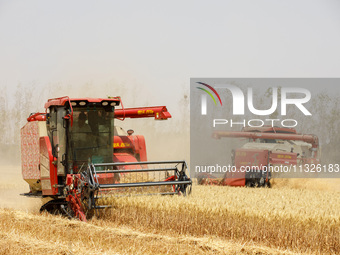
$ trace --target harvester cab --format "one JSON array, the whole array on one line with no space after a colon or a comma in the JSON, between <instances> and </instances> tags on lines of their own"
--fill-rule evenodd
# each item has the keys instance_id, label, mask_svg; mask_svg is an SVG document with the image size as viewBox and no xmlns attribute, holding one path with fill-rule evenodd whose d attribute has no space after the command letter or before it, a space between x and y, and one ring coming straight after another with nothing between
<instances>
[{"instance_id":1,"label":"harvester cab","mask_svg":"<svg viewBox=\"0 0 340 255\"><path fill-rule=\"evenodd\" d=\"M85 221L98 209L102 209L110 206L102 202L103 198L114 196L125 196L135 194L180 194L185 195L191 192L191 180L186 174L187 165L185 161L148 162L144 136L140 135L134 135L130 130L128 134L115 125L115 119L154 117L159 120L165 120L171 117L165 106L121 109L116 109L121 103L121 99L117 97L100 99L101 98L76 98L62 97L48 100L45 105L46 113L36 113L30 115L26 124L21 130L22 166L23 179L29 184L30 192L23 195L38 197L48 197L53 198L41 207L41 211L46 210L52 213L59 213Z\"/></svg>"}]
</instances>

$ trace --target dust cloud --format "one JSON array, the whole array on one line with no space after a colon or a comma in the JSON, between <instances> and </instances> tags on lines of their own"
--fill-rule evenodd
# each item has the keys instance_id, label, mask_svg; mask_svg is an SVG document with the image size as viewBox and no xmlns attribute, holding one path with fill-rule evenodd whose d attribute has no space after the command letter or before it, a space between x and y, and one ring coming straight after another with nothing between
<instances>
[{"instance_id":1,"label":"dust cloud","mask_svg":"<svg viewBox=\"0 0 340 255\"><path fill-rule=\"evenodd\" d=\"M29 187L27 183L22 179L21 172L21 165L10 165L0 164L0 172L1 176L0 183L0 208L9 208L18 209L30 212L37 212L42 204L41 199L37 198L30 198L19 195L23 193L29 192Z\"/></svg>"},{"instance_id":2,"label":"dust cloud","mask_svg":"<svg viewBox=\"0 0 340 255\"><path fill-rule=\"evenodd\" d=\"M272 184L273 188L289 188L307 190L331 191L340 192L340 179L332 179L326 178L327 179L316 178L294 178L290 179L284 178L277 178L272 180Z\"/></svg>"}]
</instances>

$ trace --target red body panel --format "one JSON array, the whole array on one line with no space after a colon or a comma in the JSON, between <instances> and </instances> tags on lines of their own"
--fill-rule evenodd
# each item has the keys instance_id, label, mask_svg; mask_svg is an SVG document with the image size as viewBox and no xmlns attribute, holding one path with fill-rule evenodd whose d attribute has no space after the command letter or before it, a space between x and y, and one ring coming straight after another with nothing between
<instances>
[{"instance_id":1,"label":"red body panel","mask_svg":"<svg viewBox=\"0 0 340 255\"><path fill-rule=\"evenodd\" d=\"M43 171L42 167L45 167L49 172L49 176L42 176L40 177L42 184L42 194L45 195L56 195L58 192L58 188L55 186L58 184L57 177L57 169L55 165L53 163L54 159L52 155L52 149L50 141L47 135L39 139L40 151L40 170ZM45 185L44 183L45 180Z\"/></svg>"},{"instance_id":2,"label":"red body panel","mask_svg":"<svg viewBox=\"0 0 340 255\"><path fill-rule=\"evenodd\" d=\"M248 149L244 149L240 148L235 151L235 160L236 172L227 173L223 181L223 185L236 186L246 186L246 172L254 168L257 170L261 170L265 169L268 165L268 156L269 152L268 150Z\"/></svg>"},{"instance_id":3,"label":"red body panel","mask_svg":"<svg viewBox=\"0 0 340 255\"><path fill-rule=\"evenodd\" d=\"M232 173L228 178L224 178L222 182L222 185L231 186L245 186L246 182L245 175L245 173Z\"/></svg>"},{"instance_id":4,"label":"red body panel","mask_svg":"<svg viewBox=\"0 0 340 255\"><path fill-rule=\"evenodd\" d=\"M297 165L297 154L295 153L284 152L280 153L276 152L272 152L270 155L270 163L274 165L276 164L279 165Z\"/></svg>"},{"instance_id":5,"label":"red body panel","mask_svg":"<svg viewBox=\"0 0 340 255\"><path fill-rule=\"evenodd\" d=\"M46 114L44 113L36 113L32 115L27 118L28 123L29 122L34 121L46 121Z\"/></svg>"},{"instance_id":6,"label":"red body panel","mask_svg":"<svg viewBox=\"0 0 340 255\"><path fill-rule=\"evenodd\" d=\"M114 140L113 144L114 150L114 155L117 151L117 153L124 152L129 152L140 161L147 161L147 157L145 140L144 136L140 135L133 135L129 136L114 136Z\"/></svg>"},{"instance_id":7,"label":"red body panel","mask_svg":"<svg viewBox=\"0 0 340 255\"><path fill-rule=\"evenodd\" d=\"M113 161L116 162L138 162L136 158L130 154L128 153L114 153L113 157ZM136 169L136 166L132 166L126 165L128 166L124 166L124 169Z\"/></svg>"}]
</instances>

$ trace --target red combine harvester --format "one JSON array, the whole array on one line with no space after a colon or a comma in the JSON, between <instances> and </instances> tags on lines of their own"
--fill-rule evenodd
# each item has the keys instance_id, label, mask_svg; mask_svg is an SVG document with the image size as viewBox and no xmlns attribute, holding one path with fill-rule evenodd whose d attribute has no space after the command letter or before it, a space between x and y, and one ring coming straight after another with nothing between
<instances>
[{"instance_id":1,"label":"red combine harvester","mask_svg":"<svg viewBox=\"0 0 340 255\"><path fill-rule=\"evenodd\" d=\"M320 163L319 146L318 137L314 135L297 134L296 130L292 128L268 127L245 127L241 132L229 131L215 131L212 136L217 139L224 137L235 138L245 138L249 141L240 148L233 150L231 156L232 164L235 168L235 171L227 171L223 179L217 178L210 174L202 174L198 176L198 183L204 185L226 185L231 186L270 187L271 172L270 169L281 166L297 166L307 164L316 164Z\"/></svg>"},{"instance_id":2,"label":"red combine harvester","mask_svg":"<svg viewBox=\"0 0 340 255\"><path fill-rule=\"evenodd\" d=\"M185 195L191 192L192 181L186 174L187 165L185 161L148 162L144 136L140 135L133 135L132 129L126 133L119 127L114 125L114 119L137 118L153 117L157 120L165 120L172 117L165 106L136 108L116 109L121 103L121 98L76 98L62 97L48 100L45 105L46 113L36 113L29 116L25 125L21 130L21 148L22 170L23 179L29 184L30 192L22 195L33 197L48 197L52 199L42 206L40 211L46 210L54 214L61 214L85 221L95 213L97 209L109 208L109 205L100 205L100 199L111 195L152 194L160 194L167 195L180 194Z\"/></svg>"}]
</instances>

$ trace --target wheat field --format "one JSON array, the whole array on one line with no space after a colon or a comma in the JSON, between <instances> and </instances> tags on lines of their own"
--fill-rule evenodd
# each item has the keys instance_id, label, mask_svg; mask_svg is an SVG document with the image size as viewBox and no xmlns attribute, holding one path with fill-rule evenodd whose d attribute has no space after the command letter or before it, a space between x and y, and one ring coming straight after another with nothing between
<instances>
[{"instance_id":1,"label":"wheat field","mask_svg":"<svg viewBox=\"0 0 340 255\"><path fill-rule=\"evenodd\" d=\"M202 186L194 185L192 194L188 197L174 196L153 196L112 198L108 200L114 207L103 211L99 217L95 217L87 223L51 215L38 213L41 201L37 199L19 197L19 193L27 188L25 182L14 184L10 180L14 175L0 181L0 254L171 254L340 254L340 180L275 180L273 188L242 188L215 186Z\"/></svg>"},{"instance_id":2,"label":"wheat field","mask_svg":"<svg viewBox=\"0 0 340 255\"><path fill-rule=\"evenodd\" d=\"M191 197L146 197L138 198L134 197L113 199L114 209L108 210L103 216L102 222L108 222L107 224L132 226L141 231L152 231L156 233L166 233L202 237L207 236L247 243L252 242L263 245L267 247L290 251L325 254L335 254L340 253L340 192L285 188L261 189L212 186L195 186Z\"/></svg>"}]
</instances>

